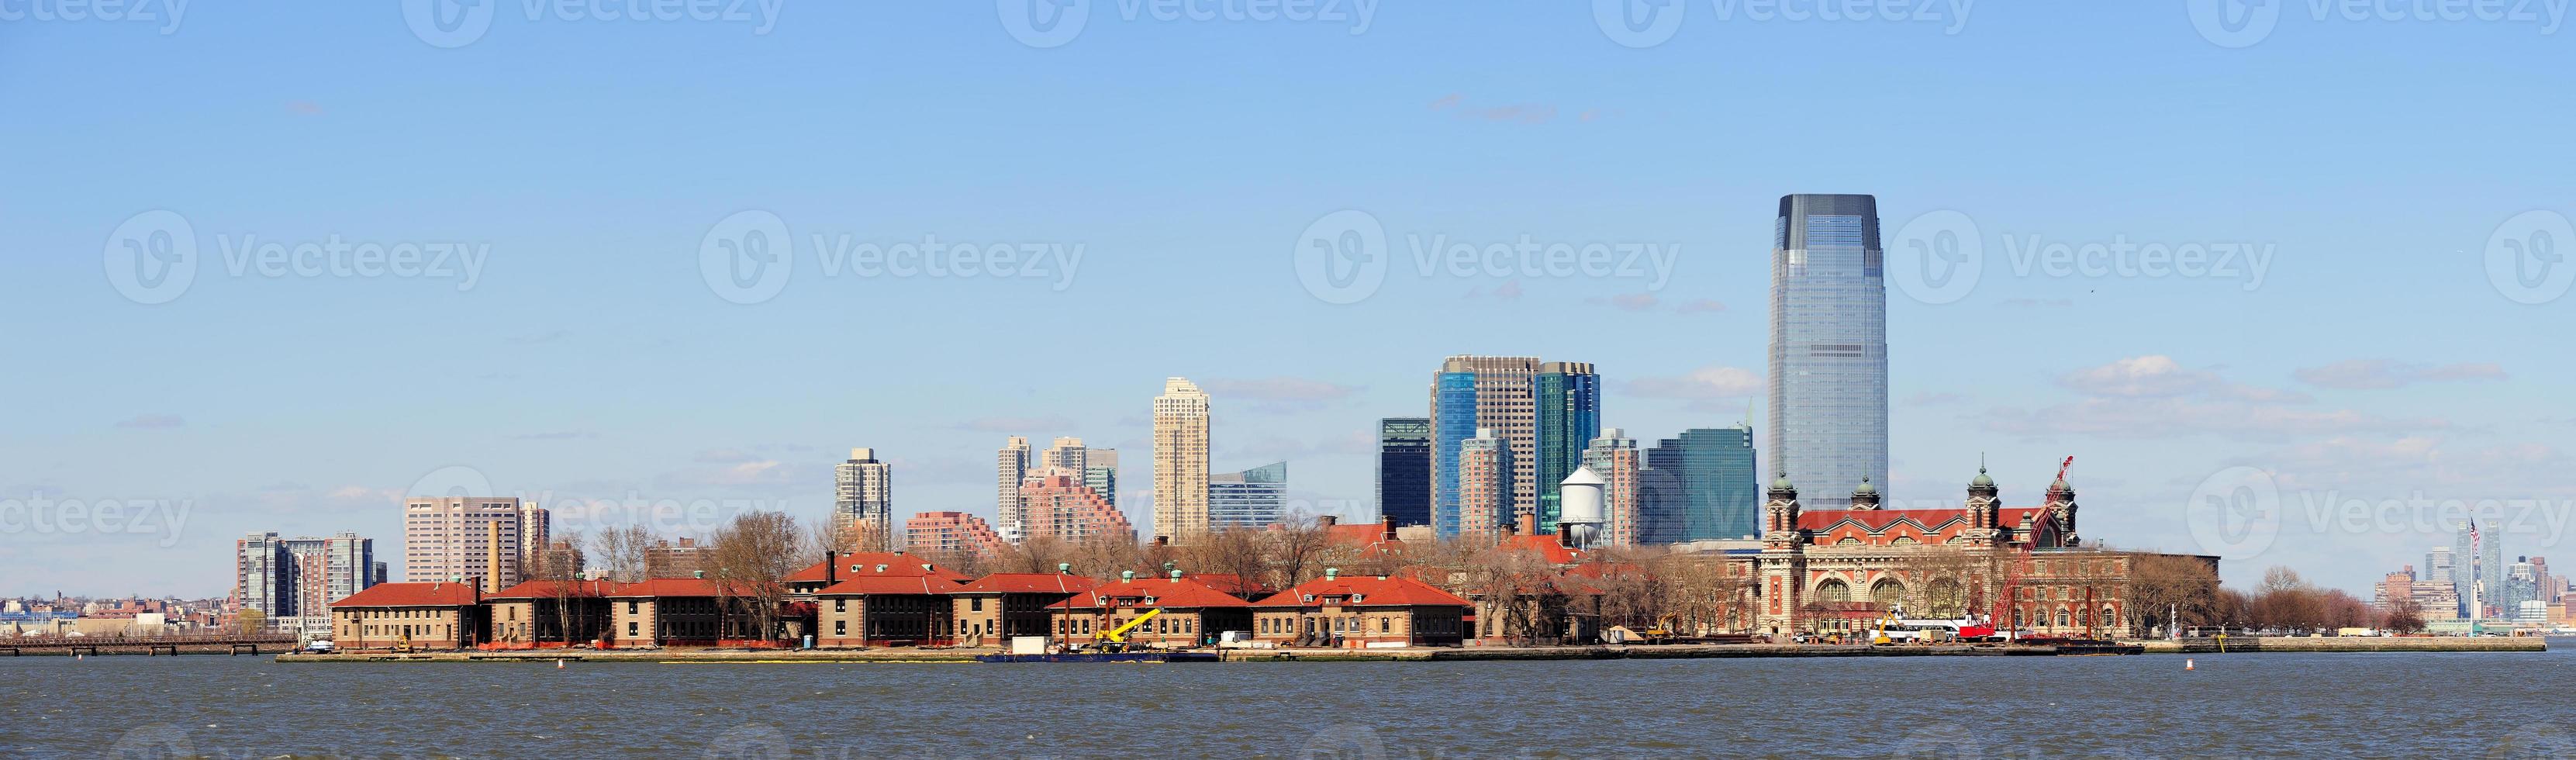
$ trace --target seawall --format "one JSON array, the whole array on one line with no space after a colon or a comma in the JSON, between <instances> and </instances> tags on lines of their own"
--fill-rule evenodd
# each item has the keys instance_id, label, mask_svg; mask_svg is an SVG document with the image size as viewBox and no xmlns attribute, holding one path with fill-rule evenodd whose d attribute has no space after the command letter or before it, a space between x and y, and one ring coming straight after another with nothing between
<instances>
[{"instance_id":1,"label":"seawall","mask_svg":"<svg viewBox=\"0 0 2576 760\"><path fill-rule=\"evenodd\" d=\"M2538 637L2229 637L2223 641L2213 638L2175 640L2146 640L2129 642L2143 645L2148 654L2184 654L2258 652L2541 652L2547 649L2546 639Z\"/></svg>"}]
</instances>

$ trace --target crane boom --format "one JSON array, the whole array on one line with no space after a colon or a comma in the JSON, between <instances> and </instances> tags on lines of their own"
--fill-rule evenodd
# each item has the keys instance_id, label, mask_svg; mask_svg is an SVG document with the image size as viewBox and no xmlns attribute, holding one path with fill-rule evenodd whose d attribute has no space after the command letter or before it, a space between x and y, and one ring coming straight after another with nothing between
<instances>
[{"instance_id":1,"label":"crane boom","mask_svg":"<svg viewBox=\"0 0 2576 760\"><path fill-rule=\"evenodd\" d=\"M2063 481L2075 457L2069 454L2062 462L2056 477L2056 481Z\"/></svg>"},{"instance_id":2,"label":"crane boom","mask_svg":"<svg viewBox=\"0 0 2576 760\"><path fill-rule=\"evenodd\" d=\"M1148 611L1141 615L1114 629L1101 633L1100 638L1106 641L1117 643L1124 643L1126 632L1156 616L1162 611L1159 607Z\"/></svg>"}]
</instances>

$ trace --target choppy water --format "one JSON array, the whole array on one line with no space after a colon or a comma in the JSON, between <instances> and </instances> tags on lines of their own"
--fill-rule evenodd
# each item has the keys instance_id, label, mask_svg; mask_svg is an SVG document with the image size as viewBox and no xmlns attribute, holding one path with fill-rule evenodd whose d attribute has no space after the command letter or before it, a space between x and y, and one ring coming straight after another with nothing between
<instances>
[{"instance_id":1,"label":"choppy water","mask_svg":"<svg viewBox=\"0 0 2576 760\"><path fill-rule=\"evenodd\" d=\"M1932 756L1950 757L2195 756L2575 757L2576 740L2566 688L2576 677L2576 640L2546 654L2245 654L2200 657L2190 673L2179 656L2051 658L1901 658L1451 663L1303 663L1188 665L626 664L281 664L253 657L0 658L0 755L273 757L278 755L783 757L982 756L1331 756L1335 757Z\"/></svg>"}]
</instances>

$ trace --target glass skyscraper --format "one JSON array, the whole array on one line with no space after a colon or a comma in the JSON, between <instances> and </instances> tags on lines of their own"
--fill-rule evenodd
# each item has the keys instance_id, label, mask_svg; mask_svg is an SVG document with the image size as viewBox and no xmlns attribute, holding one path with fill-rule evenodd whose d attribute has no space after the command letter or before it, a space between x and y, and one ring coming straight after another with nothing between
<instances>
[{"instance_id":1,"label":"glass skyscraper","mask_svg":"<svg viewBox=\"0 0 2576 760\"><path fill-rule=\"evenodd\" d=\"M1804 493L1841 494L1852 492L1865 478L1883 488L1888 481L1888 372L1886 342L1886 297L1880 227L1874 196L1798 194L1780 198L1772 257L1769 439L1775 467Z\"/></svg>"},{"instance_id":2,"label":"glass skyscraper","mask_svg":"<svg viewBox=\"0 0 2576 760\"><path fill-rule=\"evenodd\" d=\"M1283 461L1235 473L1215 473L1208 476L1207 508L1210 527L1215 529L1238 528L1265 528L1278 521L1283 509L1287 464Z\"/></svg>"},{"instance_id":3,"label":"glass skyscraper","mask_svg":"<svg viewBox=\"0 0 2576 760\"><path fill-rule=\"evenodd\" d=\"M1475 437L1478 428L1476 375L1471 372L1442 372L1435 376L1432 401L1434 444L1431 489L1433 496L1432 524L1440 537L1455 537L1459 531L1459 490L1458 481L1460 448L1464 441Z\"/></svg>"},{"instance_id":4,"label":"glass skyscraper","mask_svg":"<svg viewBox=\"0 0 2576 760\"><path fill-rule=\"evenodd\" d=\"M1395 417L1381 419L1378 439L1377 500L1381 516L1392 518L1398 526L1431 525L1433 436L1431 419L1426 417Z\"/></svg>"},{"instance_id":5,"label":"glass skyscraper","mask_svg":"<svg viewBox=\"0 0 2576 760\"><path fill-rule=\"evenodd\" d=\"M1532 391L1535 403L1535 484L1537 499L1537 530L1547 534L1555 531L1560 512L1558 484L1582 465L1583 451L1600 433L1600 377L1589 362L1546 362L1532 380Z\"/></svg>"},{"instance_id":6,"label":"glass skyscraper","mask_svg":"<svg viewBox=\"0 0 2576 760\"><path fill-rule=\"evenodd\" d=\"M1641 519L1640 543L1735 539L1757 534L1759 515L1754 449L1750 427L1684 430L1675 438L1664 439L1645 454L1645 469L1664 474L1650 483L1659 492L1641 502L1641 512L1656 512Z\"/></svg>"}]
</instances>

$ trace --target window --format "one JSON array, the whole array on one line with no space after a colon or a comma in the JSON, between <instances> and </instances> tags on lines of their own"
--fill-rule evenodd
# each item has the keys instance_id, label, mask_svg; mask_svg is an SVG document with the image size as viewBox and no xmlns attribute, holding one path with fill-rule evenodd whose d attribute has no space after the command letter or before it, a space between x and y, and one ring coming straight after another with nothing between
<instances>
[{"instance_id":1,"label":"window","mask_svg":"<svg viewBox=\"0 0 2576 760\"><path fill-rule=\"evenodd\" d=\"M975 597L970 599L970 611L979 612L983 611L984 607L984 599L980 597Z\"/></svg>"},{"instance_id":2,"label":"window","mask_svg":"<svg viewBox=\"0 0 2576 760\"><path fill-rule=\"evenodd\" d=\"M847 630L847 620L836 620L834 623L834 636L846 636Z\"/></svg>"},{"instance_id":3,"label":"window","mask_svg":"<svg viewBox=\"0 0 2576 760\"><path fill-rule=\"evenodd\" d=\"M1391 627L1392 617L1380 617L1380 627L1379 632L1384 633L1391 632Z\"/></svg>"},{"instance_id":4,"label":"window","mask_svg":"<svg viewBox=\"0 0 2576 760\"><path fill-rule=\"evenodd\" d=\"M633 600L627 601L627 615L639 614L639 603Z\"/></svg>"},{"instance_id":5,"label":"window","mask_svg":"<svg viewBox=\"0 0 2576 760\"><path fill-rule=\"evenodd\" d=\"M838 613L845 613L847 610L847 598L834 598L834 611Z\"/></svg>"},{"instance_id":6,"label":"window","mask_svg":"<svg viewBox=\"0 0 2576 760\"><path fill-rule=\"evenodd\" d=\"M634 637L639 635L638 623L630 620L627 624L627 636Z\"/></svg>"}]
</instances>

